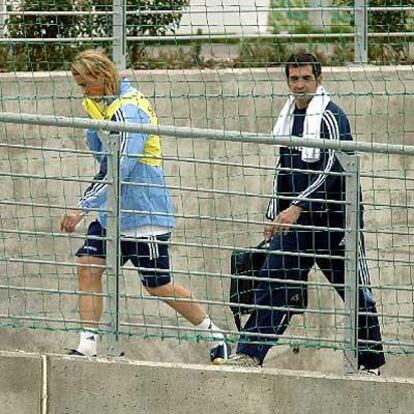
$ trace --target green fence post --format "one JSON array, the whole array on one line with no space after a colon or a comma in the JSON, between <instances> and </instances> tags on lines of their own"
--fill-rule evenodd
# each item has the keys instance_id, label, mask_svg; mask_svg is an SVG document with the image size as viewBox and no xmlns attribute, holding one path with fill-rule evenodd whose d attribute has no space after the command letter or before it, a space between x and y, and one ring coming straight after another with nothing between
<instances>
[{"instance_id":1,"label":"green fence post","mask_svg":"<svg viewBox=\"0 0 414 414\"><path fill-rule=\"evenodd\" d=\"M114 0L113 5L113 59L118 69L122 70L126 68L126 0Z\"/></svg>"},{"instance_id":2,"label":"green fence post","mask_svg":"<svg viewBox=\"0 0 414 414\"><path fill-rule=\"evenodd\" d=\"M345 337L344 364L344 375L350 375L358 372L358 321L359 299L359 276L358 272L359 252L360 192L359 164L359 160L358 156L339 153L338 158L346 174L346 192L345 196L346 204L345 252Z\"/></svg>"},{"instance_id":3,"label":"green fence post","mask_svg":"<svg viewBox=\"0 0 414 414\"><path fill-rule=\"evenodd\" d=\"M109 356L119 356L118 346L119 334L119 288L120 266L120 178L119 174L120 168L120 156L119 133L107 133L102 130L102 135L106 135L108 151L107 176L109 181L107 196L107 206L108 210L106 243L107 247L106 263L107 267L106 278L107 293L106 310L109 317L110 333L107 345L107 351Z\"/></svg>"}]
</instances>

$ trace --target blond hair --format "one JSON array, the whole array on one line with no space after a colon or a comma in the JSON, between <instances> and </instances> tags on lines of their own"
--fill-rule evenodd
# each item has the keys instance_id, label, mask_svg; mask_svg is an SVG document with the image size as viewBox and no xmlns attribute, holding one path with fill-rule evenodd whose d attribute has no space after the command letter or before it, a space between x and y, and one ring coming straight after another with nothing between
<instances>
[{"instance_id":1,"label":"blond hair","mask_svg":"<svg viewBox=\"0 0 414 414\"><path fill-rule=\"evenodd\" d=\"M71 64L71 71L73 75L96 80L104 80L104 92L105 96L119 96L119 91L120 77L117 69L115 65L104 53L91 49L78 53Z\"/></svg>"}]
</instances>

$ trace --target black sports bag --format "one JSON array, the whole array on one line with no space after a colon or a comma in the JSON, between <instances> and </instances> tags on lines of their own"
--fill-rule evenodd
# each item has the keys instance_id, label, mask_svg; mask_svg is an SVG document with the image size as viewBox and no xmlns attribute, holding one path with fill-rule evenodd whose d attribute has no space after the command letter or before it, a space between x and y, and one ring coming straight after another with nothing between
<instances>
[{"instance_id":1,"label":"black sports bag","mask_svg":"<svg viewBox=\"0 0 414 414\"><path fill-rule=\"evenodd\" d=\"M236 276L246 276L257 277L266 257L266 252L268 245L264 239L255 249L262 250L258 252L234 250L231 256L231 274L235 276L231 278L230 293L230 301L232 304L230 307L233 313L236 325L240 332L241 326L241 321L240 316L252 312L252 307L239 306L241 305L254 305L254 292L260 280L258 280L247 278L240 278Z\"/></svg>"}]
</instances>

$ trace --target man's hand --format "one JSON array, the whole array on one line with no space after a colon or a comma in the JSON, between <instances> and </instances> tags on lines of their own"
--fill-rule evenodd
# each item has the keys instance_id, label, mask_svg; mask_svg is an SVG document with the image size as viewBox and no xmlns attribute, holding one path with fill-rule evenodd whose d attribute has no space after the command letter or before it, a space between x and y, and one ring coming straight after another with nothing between
<instances>
[{"instance_id":1,"label":"man's hand","mask_svg":"<svg viewBox=\"0 0 414 414\"><path fill-rule=\"evenodd\" d=\"M265 226L264 230L264 234L265 240L269 241L273 237L275 233L287 233L292 225L296 223L300 216L302 212L302 208L296 205L292 205L286 209L278 214L273 221Z\"/></svg>"},{"instance_id":2,"label":"man's hand","mask_svg":"<svg viewBox=\"0 0 414 414\"><path fill-rule=\"evenodd\" d=\"M276 226L273 221L272 222L265 225L264 230L264 237L267 242L271 240L274 234L275 230L275 226Z\"/></svg>"},{"instance_id":3,"label":"man's hand","mask_svg":"<svg viewBox=\"0 0 414 414\"><path fill-rule=\"evenodd\" d=\"M78 223L82 220L84 215L82 211L80 210L70 210L65 213L64 213L59 222L60 230L65 232L70 233L74 232Z\"/></svg>"}]
</instances>

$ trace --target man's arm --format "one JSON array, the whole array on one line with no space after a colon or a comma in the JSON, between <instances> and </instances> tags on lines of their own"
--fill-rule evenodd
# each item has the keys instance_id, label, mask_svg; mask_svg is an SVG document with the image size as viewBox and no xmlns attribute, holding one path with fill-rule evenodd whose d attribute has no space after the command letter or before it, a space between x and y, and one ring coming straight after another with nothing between
<instances>
[{"instance_id":1,"label":"man's arm","mask_svg":"<svg viewBox=\"0 0 414 414\"><path fill-rule=\"evenodd\" d=\"M278 209L277 205L278 183L279 179L281 178L277 170L280 165L280 153L279 155L279 159L276 166L276 173L273 182L273 196L269 202L265 216L269 221L264 228L264 238L268 241L272 238L275 233L285 233L289 231L290 226L296 223L299 218L302 211L302 208L298 206L291 206L278 214L277 213Z\"/></svg>"},{"instance_id":2,"label":"man's arm","mask_svg":"<svg viewBox=\"0 0 414 414\"><path fill-rule=\"evenodd\" d=\"M99 208L106 202L108 186L106 182L107 178L106 158L102 160L100 171L92 184L88 187L79 203L79 209L67 211L62 217L60 221L60 231L73 232L76 228L77 224L81 221L84 215L91 209ZM132 170L136 165L138 155L143 153L145 142L147 138L147 134L120 132L120 149L121 153L120 166L120 181L126 181ZM125 123L123 112L121 107L114 115L111 121ZM149 122L148 116L143 112L139 110L139 121L144 124Z\"/></svg>"},{"instance_id":3,"label":"man's arm","mask_svg":"<svg viewBox=\"0 0 414 414\"><path fill-rule=\"evenodd\" d=\"M86 132L86 143L89 149L92 153L95 159L96 159L100 164L105 157L105 154L98 154L104 152L103 146L97 131L93 129L87 129Z\"/></svg>"},{"instance_id":4,"label":"man's arm","mask_svg":"<svg viewBox=\"0 0 414 414\"><path fill-rule=\"evenodd\" d=\"M126 181L135 167L138 159L138 155L143 153L145 142L148 134L120 132L120 150L121 154L120 163L120 177L121 181ZM107 183L101 182L95 182L88 188L79 203L79 207L86 213L89 209L98 208L104 204L106 200L108 187ZM112 121L123 123L127 123L121 107L113 116ZM140 123L144 124L149 122L148 116L141 111L139 111ZM107 174L105 170L105 174L101 177L100 181L105 181L107 178Z\"/></svg>"},{"instance_id":5,"label":"man's arm","mask_svg":"<svg viewBox=\"0 0 414 414\"><path fill-rule=\"evenodd\" d=\"M60 231L64 231L69 233L74 232L77 226L86 214L81 207L78 209L73 209L66 211L64 215L61 217L59 227L60 225ZM104 180L107 174L107 159L104 154L100 164L100 169L97 175L96 174L93 181L85 191L83 197L87 197L87 196L92 190L97 182ZM102 148L99 150L102 151Z\"/></svg>"}]
</instances>

